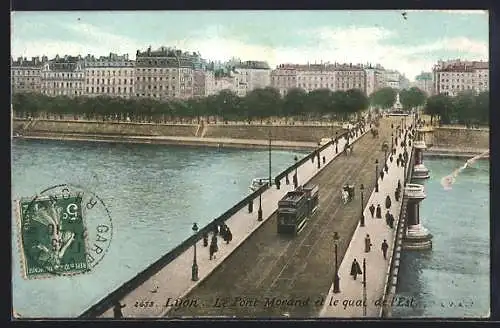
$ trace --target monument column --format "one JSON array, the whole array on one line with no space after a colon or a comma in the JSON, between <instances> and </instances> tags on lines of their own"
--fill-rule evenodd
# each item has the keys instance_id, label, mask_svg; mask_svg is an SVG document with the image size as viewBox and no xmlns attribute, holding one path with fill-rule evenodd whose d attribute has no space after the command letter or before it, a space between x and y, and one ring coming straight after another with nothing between
<instances>
[{"instance_id":1,"label":"monument column","mask_svg":"<svg viewBox=\"0 0 500 328\"><path fill-rule=\"evenodd\" d=\"M407 184L405 187L405 197L407 200L407 218L406 223L407 225L405 237L403 243L403 248L407 249L420 250L432 248L432 236L426 228L420 223L419 210L420 202L426 198L423 186L418 184Z\"/></svg>"}]
</instances>

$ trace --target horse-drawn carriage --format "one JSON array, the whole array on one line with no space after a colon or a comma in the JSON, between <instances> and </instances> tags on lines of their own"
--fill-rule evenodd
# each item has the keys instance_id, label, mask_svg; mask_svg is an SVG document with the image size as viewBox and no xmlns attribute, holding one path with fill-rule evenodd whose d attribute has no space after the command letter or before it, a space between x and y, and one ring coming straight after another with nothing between
<instances>
[{"instance_id":1,"label":"horse-drawn carriage","mask_svg":"<svg viewBox=\"0 0 500 328\"><path fill-rule=\"evenodd\" d=\"M343 204L346 204L354 199L355 191L355 187L356 186L347 184L343 186L341 196Z\"/></svg>"}]
</instances>

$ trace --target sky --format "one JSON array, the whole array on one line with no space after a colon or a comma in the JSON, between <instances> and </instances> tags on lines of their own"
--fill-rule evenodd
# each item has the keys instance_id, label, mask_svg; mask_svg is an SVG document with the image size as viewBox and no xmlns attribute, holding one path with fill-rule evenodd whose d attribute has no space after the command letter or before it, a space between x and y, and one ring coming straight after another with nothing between
<instances>
[{"instance_id":1,"label":"sky","mask_svg":"<svg viewBox=\"0 0 500 328\"><path fill-rule=\"evenodd\" d=\"M57 55L84 55L104 56L111 52L119 54L128 53L133 60L138 49L142 51L151 46L154 50L164 45L188 51L199 51L203 58L210 60L226 60L232 57L237 57L243 60L266 60L272 67L285 63L301 64L327 62L380 64L388 69L396 69L412 80L422 71L431 71L433 65L440 59L488 60L489 46L489 17L487 11L473 10L408 10L405 21L402 10L386 11L298 11L92 11L50 12L13 12L11 18L11 54L15 58L47 55L50 59Z\"/></svg>"}]
</instances>

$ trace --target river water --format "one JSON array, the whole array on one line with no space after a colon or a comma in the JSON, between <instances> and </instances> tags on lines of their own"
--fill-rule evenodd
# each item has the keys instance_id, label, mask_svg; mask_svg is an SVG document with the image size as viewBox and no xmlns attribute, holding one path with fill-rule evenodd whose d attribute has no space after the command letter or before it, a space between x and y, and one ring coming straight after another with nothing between
<instances>
[{"instance_id":1,"label":"river water","mask_svg":"<svg viewBox=\"0 0 500 328\"><path fill-rule=\"evenodd\" d=\"M113 220L113 238L108 252L100 263L88 274L71 277L59 277L50 279L24 280L21 274L17 227L13 218L12 242L13 252L13 307L23 317L74 317L134 276L189 236L193 222L202 227L250 193L248 187L252 178L268 176L268 150L254 150L175 147L160 145L102 144L103 143L14 140L12 147L12 200L32 196L53 185L61 183L75 183L85 185L104 200ZM421 205L422 222L434 235L434 247L431 252L403 254L399 291L400 295L416 297L435 304L424 309L395 307L395 316L445 316L484 315L489 309L489 181L488 162L480 162L460 175L451 191L443 191L438 180L460 166L464 161L427 159L426 164L434 176L425 183L428 198ZM293 163L293 156L303 157L306 152L272 150L272 174L277 174ZM464 309L456 306L438 307L437 301L462 300L471 302L471 295L475 295L474 302Z\"/></svg>"},{"instance_id":2,"label":"river water","mask_svg":"<svg viewBox=\"0 0 500 328\"><path fill-rule=\"evenodd\" d=\"M490 214L489 161L480 160L459 174L451 190L445 190L439 180L465 164L465 160L428 158L423 161L431 173L431 179L414 181L424 185L427 198L420 203L420 221L433 235L433 249L428 251L404 251L401 260L397 293L401 301L397 300L393 309L393 317L488 317L490 312Z\"/></svg>"}]
</instances>

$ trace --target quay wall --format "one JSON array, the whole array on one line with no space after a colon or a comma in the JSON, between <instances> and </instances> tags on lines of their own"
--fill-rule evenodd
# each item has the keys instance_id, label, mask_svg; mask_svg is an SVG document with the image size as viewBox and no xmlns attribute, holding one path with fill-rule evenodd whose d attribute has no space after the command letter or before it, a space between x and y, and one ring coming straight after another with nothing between
<instances>
[{"instance_id":1,"label":"quay wall","mask_svg":"<svg viewBox=\"0 0 500 328\"><path fill-rule=\"evenodd\" d=\"M469 148L480 149L489 149L489 141L490 133L489 129L469 129L449 127L439 127L434 129L432 135L432 147L457 148L461 148L465 146Z\"/></svg>"},{"instance_id":2,"label":"quay wall","mask_svg":"<svg viewBox=\"0 0 500 328\"><path fill-rule=\"evenodd\" d=\"M13 132L20 131L24 135L50 134L54 137L66 134L96 135L129 136L169 136L184 137L215 138L268 140L270 131L273 140L304 142L319 142L322 138L335 136L335 132L341 135L345 130L339 127L310 125L292 126L230 124L226 125L207 125L203 127L196 124L164 124L116 122L60 120L35 120L30 125L28 120L20 119L13 119ZM23 130L25 126L29 127Z\"/></svg>"}]
</instances>

